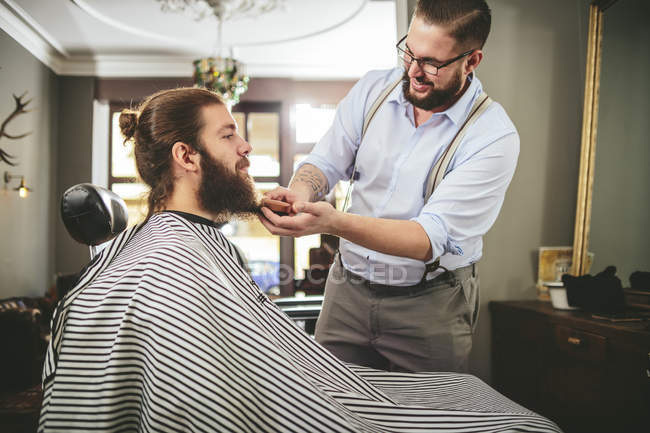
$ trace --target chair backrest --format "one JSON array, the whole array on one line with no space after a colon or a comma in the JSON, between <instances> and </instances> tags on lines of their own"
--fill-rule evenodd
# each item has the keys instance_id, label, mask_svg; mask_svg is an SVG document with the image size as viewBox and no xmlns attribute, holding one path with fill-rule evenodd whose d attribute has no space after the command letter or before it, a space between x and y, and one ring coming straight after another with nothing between
<instances>
[{"instance_id":1,"label":"chair backrest","mask_svg":"<svg viewBox=\"0 0 650 433\"><path fill-rule=\"evenodd\" d=\"M61 200L61 214L64 225L72 238L79 242L92 247L111 240L127 227L128 213L125 203L118 195L102 187L87 183L83 183L74 186L65 191Z\"/></svg>"}]
</instances>

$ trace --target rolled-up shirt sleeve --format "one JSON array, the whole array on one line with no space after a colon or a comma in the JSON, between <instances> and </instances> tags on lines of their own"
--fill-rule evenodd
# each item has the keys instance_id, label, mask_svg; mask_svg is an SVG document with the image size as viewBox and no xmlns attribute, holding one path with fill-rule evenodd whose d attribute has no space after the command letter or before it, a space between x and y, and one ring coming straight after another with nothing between
<instances>
[{"instance_id":1,"label":"rolled-up shirt sleeve","mask_svg":"<svg viewBox=\"0 0 650 433\"><path fill-rule=\"evenodd\" d=\"M447 174L431 196L417 217L411 219L423 227L431 243L433 253L431 261L447 253L458 255L465 254L459 244L473 238L479 238L486 234L496 220L504 200L505 194L514 173L519 152L519 135L514 132L495 140L478 152L467 158Z\"/></svg>"}]
</instances>

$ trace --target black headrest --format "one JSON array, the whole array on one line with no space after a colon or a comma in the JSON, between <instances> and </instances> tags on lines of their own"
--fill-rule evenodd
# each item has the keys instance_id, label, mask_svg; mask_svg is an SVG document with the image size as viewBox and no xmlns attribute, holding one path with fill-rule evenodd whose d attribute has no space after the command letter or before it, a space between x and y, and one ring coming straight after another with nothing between
<instances>
[{"instance_id":1,"label":"black headrest","mask_svg":"<svg viewBox=\"0 0 650 433\"><path fill-rule=\"evenodd\" d=\"M93 246L109 241L126 228L128 219L128 213L125 202L113 192L95 185L85 183L73 186L64 193L61 202L61 213L64 224L71 237L82 244Z\"/></svg>"}]
</instances>

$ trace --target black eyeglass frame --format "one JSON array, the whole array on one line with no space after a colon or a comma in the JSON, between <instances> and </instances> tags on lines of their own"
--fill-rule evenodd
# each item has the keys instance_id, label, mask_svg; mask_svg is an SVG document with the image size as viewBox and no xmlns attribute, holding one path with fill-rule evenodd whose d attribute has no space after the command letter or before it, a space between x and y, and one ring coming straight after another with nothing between
<instances>
[{"instance_id":1,"label":"black eyeglass frame","mask_svg":"<svg viewBox=\"0 0 650 433\"><path fill-rule=\"evenodd\" d=\"M407 38L408 34L401 38L396 45L396 48L398 52L398 56L410 66L414 62L416 62L423 72L429 75L436 76L438 75L440 69L445 67L471 54L478 49L472 49L463 53L458 56L454 58L444 62L440 65L436 65L430 62L414 56L398 46ZM437 69L435 73L428 72L424 69L423 65L431 66ZM404 58L403 55L408 56L411 60L409 61Z\"/></svg>"}]
</instances>

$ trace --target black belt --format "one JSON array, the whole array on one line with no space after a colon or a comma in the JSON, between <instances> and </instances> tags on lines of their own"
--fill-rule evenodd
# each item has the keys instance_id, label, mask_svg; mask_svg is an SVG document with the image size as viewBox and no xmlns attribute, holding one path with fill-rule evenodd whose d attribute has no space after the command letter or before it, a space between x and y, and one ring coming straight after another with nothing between
<instances>
[{"instance_id":1,"label":"black belt","mask_svg":"<svg viewBox=\"0 0 650 433\"><path fill-rule=\"evenodd\" d=\"M429 280L424 279L430 271L426 270L423 278L419 283L409 286L398 286L381 284L370 281L346 269L343 265L339 255L339 263L348 280L353 284L362 285L366 287L377 296L382 297L389 297L409 295L414 295L424 291L434 286L448 282L455 282L458 280L462 280L466 277L476 275L475 264L470 265L452 270L447 270L445 267L445 272ZM436 260L432 265L440 267ZM433 269L429 265L426 269Z\"/></svg>"}]
</instances>

